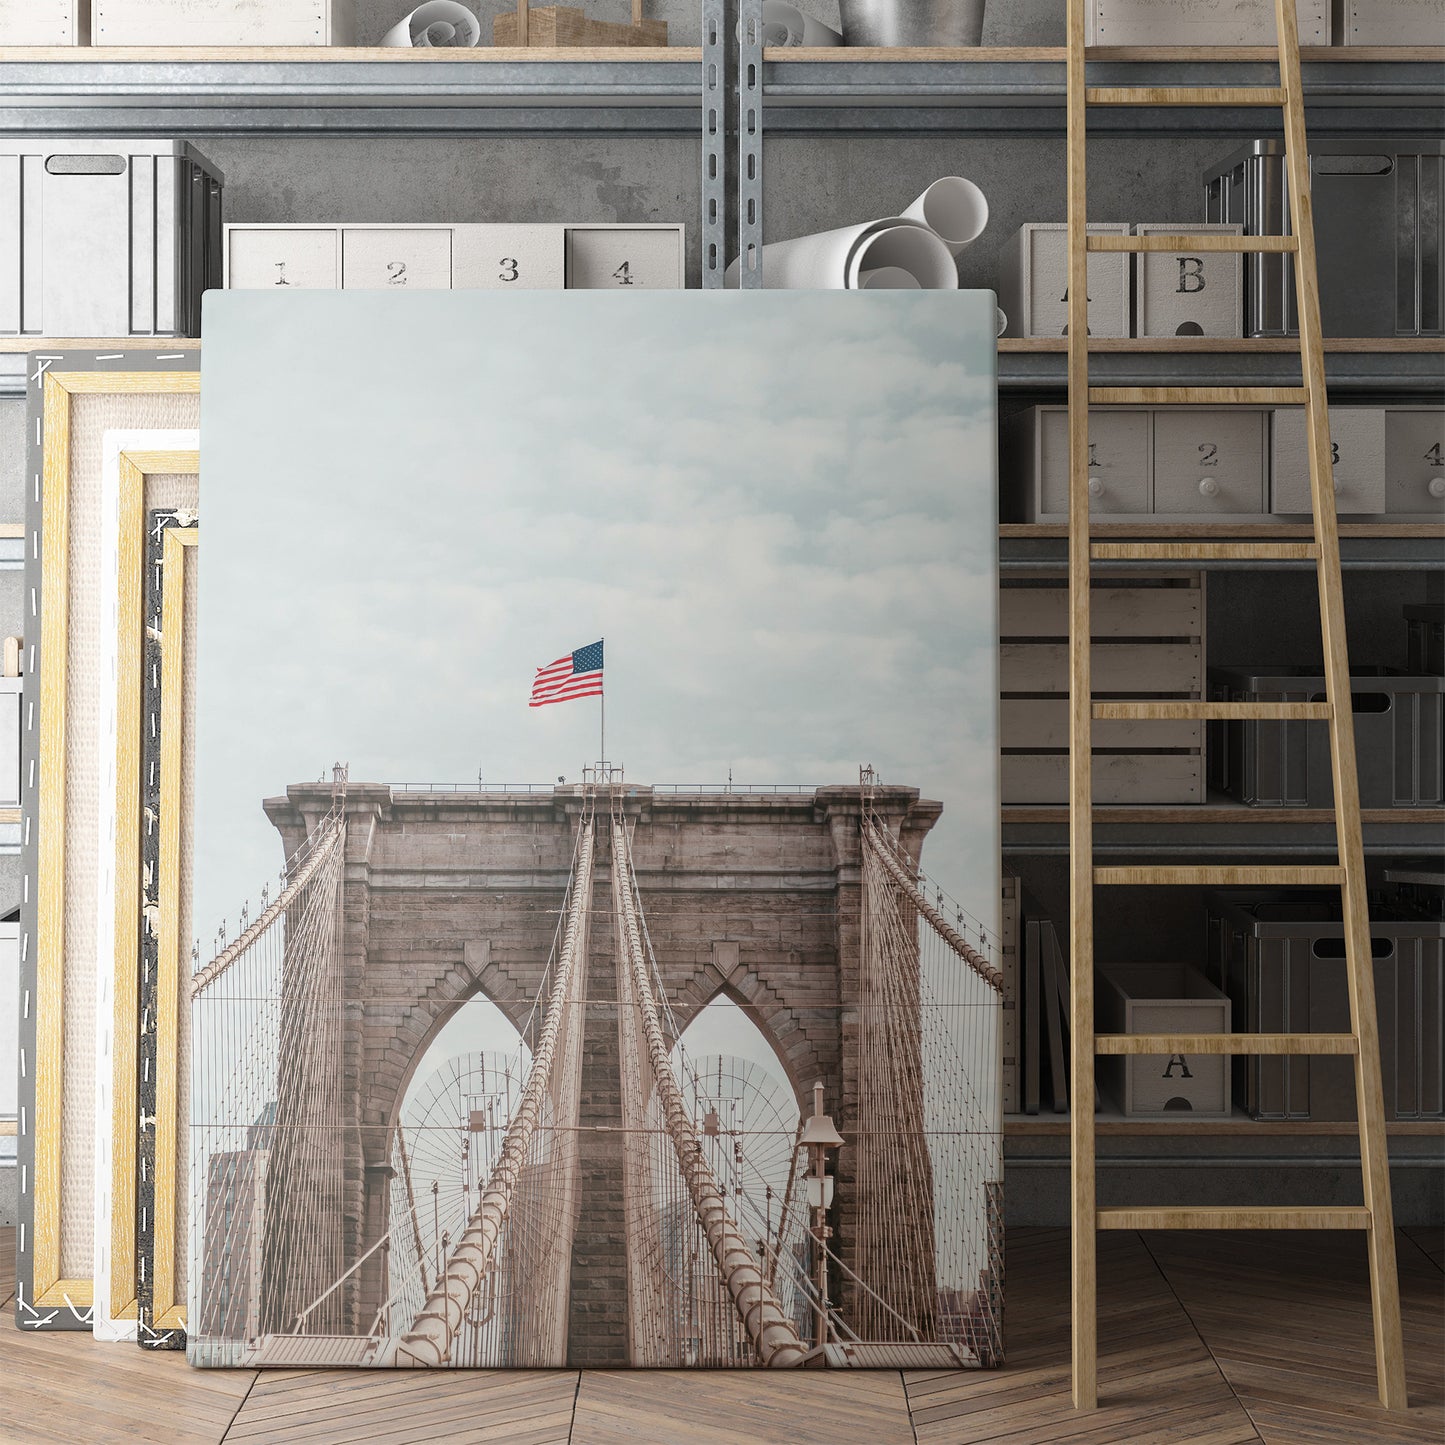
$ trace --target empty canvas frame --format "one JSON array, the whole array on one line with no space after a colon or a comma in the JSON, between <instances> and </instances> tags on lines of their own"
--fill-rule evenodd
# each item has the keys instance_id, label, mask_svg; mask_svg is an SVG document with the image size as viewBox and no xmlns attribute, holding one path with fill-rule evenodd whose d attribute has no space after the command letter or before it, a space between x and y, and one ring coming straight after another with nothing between
<instances>
[{"instance_id":1,"label":"empty canvas frame","mask_svg":"<svg viewBox=\"0 0 1445 1445\"><path fill-rule=\"evenodd\" d=\"M106 1333L122 1333L134 1300L134 1139L139 1122L135 1077L136 980L123 961L115 973L114 933L100 916L107 778L115 766L119 734L101 720L117 697L118 673L102 674L106 619L118 620L102 578L123 575L106 559L105 439L112 431L193 432L197 422L199 381L193 353L38 353L30 359L30 457L27 476L25 619L25 672L37 682L26 698L21 732L24 888L21 923L20 1207L16 1317L21 1329L92 1328L96 1252L109 1233ZM97 1070L107 1017L111 1021L109 1110L97 1112L108 1091ZM96 1178L97 1132L110 1162L109 1180ZM123 614L138 633L145 625L138 606ZM103 980L112 992L102 1018L98 990ZM107 1218L97 1220L97 1200L109 1197ZM116 488L125 465L116 451ZM194 460L174 470L195 472Z\"/></svg>"},{"instance_id":2,"label":"empty canvas frame","mask_svg":"<svg viewBox=\"0 0 1445 1445\"><path fill-rule=\"evenodd\" d=\"M949 1368L1001 1361L1001 1197L994 304L988 293L697 295L561 294L226 293L209 301L203 395L206 555L199 604L192 1050L190 1357L196 1364L260 1366L787 1366ZM377 350L407 363L378 374Z\"/></svg>"}]
</instances>

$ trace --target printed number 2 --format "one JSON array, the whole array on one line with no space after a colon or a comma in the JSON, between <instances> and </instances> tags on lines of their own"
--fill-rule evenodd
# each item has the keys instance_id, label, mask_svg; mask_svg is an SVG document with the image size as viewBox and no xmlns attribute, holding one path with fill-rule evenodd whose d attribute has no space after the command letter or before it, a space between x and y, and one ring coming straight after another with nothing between
<instances>
[{"instance_id":1,"label":"printed number 2","mask_svg":"<svg viewBox=\"0 0 1445 1445\"><path fill-rule=\"evenodd\" d=\"M519 277L518 261L514 258L501 258L499 265L503 268L499 275L499 280L506 282L516 282Z\"/></svg>"},{"instance_id":2,"label":"printed number 2","mask_svg":"<svg viewBox=\"0 0 1445 1445\"><path fill-rule=\"evenodd\" d=\"M387 286L404 286L408 284L406 272L406 263L402 261L391 261L386 264L387 278Z\"/></svg>"},{"instance_id":3,"label":"printed number 2","mask_svg":"<svg viewBox=\"0 0 1445 1445\"><path fill-rule=\"evenodd\" d=\"M1217 466L1217 445L1210 443L1199 444L1200 459L1199 466Z\"/></svg>"},{"instance_id":4,"label":"printed number 2","mask_svg":"<svg viewBox=\"0 0 1445 1445\"><path fill-rule=\"evenodd\" d=\"M620 285L632 285L634 282L630 272L630 262L624 261L621 265L618 270L613 273L613 277Z\"/></svg>"}]
</instances>

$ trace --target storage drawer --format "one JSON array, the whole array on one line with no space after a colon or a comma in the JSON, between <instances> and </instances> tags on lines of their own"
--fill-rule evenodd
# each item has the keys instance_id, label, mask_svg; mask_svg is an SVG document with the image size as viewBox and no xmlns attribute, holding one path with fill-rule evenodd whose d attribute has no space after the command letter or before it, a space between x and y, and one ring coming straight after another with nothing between
<instances>
[{"instance_id":1,"label":"storage drawer","mask_svg":"<svg viewBox=\"0 0 1445 1445\"><path fill-rule=\"evenodd\" d=\"M1265 509L1265 412L1240 409L1209 409L1196 407L1155 411L1153 418L1153 510L1155 514L1258 515Z\"/></svg>"},{"instance_id":2,"label":"storage drawer","mask_svg":"<svg viewBox=\"0 0 1445 1445\"><path fill-rule=\"evenodd\" d=\"M1199 693L1204 684L1202 645L1198 642L1158 643L1120 643L1097 643L1092 650L1092 683L1094 694L1132 695ZM1004 693L1067 694L1069 688L1068 645L1064 643L1005 643L1000 644L1000 690Z\"/></svg>"},{"instance_id":3,"label":"storage drawer","mask_svg":"<svg viewBox=\"0 0 1445 1445\"><path fill-rule=\"evenodd\" d=\"M1136 336L1190 335L1232 338L1242 336L1243 257L1240 253L1200 251L1196 252L1142 252L1135 255L1136 295ZM1138 235L1181 234L1243 234L1241 224L1140 224L1133 228Z\"/></svg>"},{"instance_id":4,"label":"storage drawer","mask_svg":"<svg viewBox=\"0 0 1445 1445\"><path fill-rule=\"evenodd\" d=\"M1203 801L1203 758L1197 754L1174 753L1136 754L1095 752L1092 760L1093 798L1097 805L1196 805ZM1051 753L1004 753L1000 759L1001 799L1004 806L1063 805L1068 802L1068 754Z\"/></svg>"},{"instance_id":5,"label":"storage drawer","mask_svg":"<svg viewBox=\"0 0 1445 1445\"><path fill-rule=\"evenodd\" d=\"M1056 223L1033 223L1023 226L998 254L998 302L1008 317L1007 336L1066 336L1068 324L1067 265L1067 227ZM1087 256L1089 334L1096 336L1126 337L1130 334L1131 318L1128 253L1095 253ZM1089 223L1088 234L1128 235L1128 224Z\"/></svg>"},{"instance_id":6,"label":"storage drawer","mask_svg":"<svg viewBox=\"0 0 1445 1445\"><path fill-rule=\"evenodd\" d=\"M73 46L87 44L89 37L89 0L0 0L0 46Z\"/></svg>"},{"instance_id":7,"label":"storage drawer","mask_svg":"<svg viewBox=\"0 0 1445 1445\"><path fill-rule=\"evenodd\" d=\"M1094 409L1089 417L1091 515L1145 515L1149 512L1150 418L1148 410ZM1068 415L1065 407L1038 407L1009 421L1010 454L1007 460L1023 488L1023 513L1027 521L1067 520L1069 475Z\"/></svg>"},{"instance_id":8,"label":"storage drawer","mask_svg":"<svg viewBox=\"0 0 1445 1445\"><path fill-rule=\"evenodd\" d=\"M575 289L639 288L644 289L680 289L684 284L682 227L600 226L568 226L566 234L566 263L567 287Z\"/></svg>"},{"instance_id":9,"label":"storage drawer","mask_svg":"<svg viewBox=\"0 0 1445 1445\"><path fill-rule=\"evenodd\" d=\"M202 291L219 283L222 177L210 162L187 143L125 139L63 140L28 136L0 141L0 334L31 336L126 337L134 335L183 336L198 334Z\"/></svg>"},{"instance_id":10,"label":"storage drawer","mask_svg":"<svg viewBox=\"0 0 1445 1445\"><path fill-rule=\"evenodd\" d=\"M236 0L93 0L92 44L99 46L347 46L355 43L353 0Z\"/></svg>"},{"instance_id":11,"label":"storage drawer","mask_svg":"<svg viewBox=\"0 0 1445 1445\"><path fill-rule=\"evenodd\" d=\"M450 289L452 282L452 234L449 228L373 227L348 227L343 228L341 246L341 283L344 289Z\"/></svg>"},{"instance_id":12,"label":"storage drawer","mask_svg":"<svg viewBox=\"0 0 1445 1445\"><path fill-rule=\"evenodd\" d=\"M456 226L453 241L453 284L459 289L563 289L565 282L564 227L553 224L491 224Z\"/></svg>"},{"instance_id":13,"label":"storage drawer","mask_svg":"<svg viewBox=\"0 0 1445 1445\"><path fill-rule=\"evenodd\" d=\"M1231 1031L1231 999L1195 969L1176 964L1105 965L1096 970L1096 1026L1098 1031L1118 1034L1227 1033ZM1228 1117L1231 1111L1230 1071L1224 1055L1102 1055L1099 1061L1100 1080L1128 1117L1160 1117L1181 1114L1217 1119Z\"/></svg>"},{"instance_id":14,"label":"storage drawer","mask_svg":"<svg viewBox=\"0 0 1445 1445\"><path fill-rule=\"evenodd\" d=\"M20 806L20 789L21 715L23 679L19 677L0 677L0 807L16 808Z\"/></svg>"},{"instance_id":15,"label":"storage drawer","mask_svg":"<svg viewBox=\"0 0 1445 1445\"><path fill-rule=\"evenodd\" d=\"M1390 513L1438 514L1445 511L1445 410L1432 408L1387 408L1385 415L1385 510Z\"/></svg>"},{"instance_id":16,"label":"storage drawer","mask_svg":"<svg viewBox=\"0 0 1445 1445\"><path fill-rule=\"evenodd\" d=\"M1336 511L1348 515L1377 515L1385 512L1385 413L1383 408L1329 407ZM1312 514L1306 423L1303 408L1277 409L1271 418L1270 509L1275 515Z\"/></svg>"},{"instance_id":17,"label":"storage drawer","mask_svg":"<svg viewBox=\"0 0 1445 1445\"><path fill-rule=\"evenodd\" d=\"M336 226L270 226L251 228L233 226L227 228L227 264L226 285L233 289L336 289L341 282L341 232Z\"/></svg>"},{"instance_id":18,"label":"storage drawer","mask_svg":"<svg viewBox=\"0 0 1445 1445\"><path fill-rule=\"evenodd\" d=\"M1198 0L1088 0L1088 45L1129 46L1274 46L1277 41L1274 0L1215 0L1212 4ZM1329 0L1297 0L1298 32L1301 46L1328 46L1331 36Z\"/></svg>"},{"instance_id":19,"label":"storage drawer","mask_svg":"<svg viewBox=\"0 0 1445 1445\"><path fill-rule=\"evenodd\" d=\"M1342 46L1440 46L1445 35L1445 0L1334 0L1333 20L1335 43Z\"/></svg>"}]
</instances>

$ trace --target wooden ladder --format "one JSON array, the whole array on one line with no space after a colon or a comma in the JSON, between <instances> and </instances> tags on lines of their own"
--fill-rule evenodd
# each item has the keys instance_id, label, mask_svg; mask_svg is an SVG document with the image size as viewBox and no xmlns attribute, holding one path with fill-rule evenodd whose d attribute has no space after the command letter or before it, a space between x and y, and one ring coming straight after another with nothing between
<instances>
[{"instance_id":1,"label":"wooden ladder","mask_svg":"<svg viewBox=\"0 0 1445 1445\"><path fill-rule=\"evenodd\" d=\"M1068 559L1070 589L1071 1147L1073 1396L1077 1409L1097 1405L1097 1231L1101 1229L1361 1229L1367 1233L1379 1397L1388 1409L1406 1407L1401 1326L1336 513L1295 0L1275 0L1280 85L1242 88L1087 88L1084 0L1069 0L1067 67L1068 353L1070 476ZM1364 1208L1098 1208L1096 1194L1095 1059L1098 1054L1341 1054L1355 1057ZM1121 885L1328 885L1341 889L1352 1032L1344 1034L1095 1035L1093 889ZM1323 719L1329 725L1338 862L1330 866L1094 866L1091 733L1094 719ZM1125 560L1312 559L1317 568L1327 702L1092 702L1090 588L1092 561ZM1087 419L1090 404L1166 405L1189 403L1305 406L1315 541L1311 542L1091 541ZM1184 250L1293 254L1303 385L1295 387L1092 387L1088 385L1087 254L1093 252ZM1089 105L1279 106L1283 109L1292 236L1088 235L1086 228L1085 114Z\"/></svg>"}]
</instances>

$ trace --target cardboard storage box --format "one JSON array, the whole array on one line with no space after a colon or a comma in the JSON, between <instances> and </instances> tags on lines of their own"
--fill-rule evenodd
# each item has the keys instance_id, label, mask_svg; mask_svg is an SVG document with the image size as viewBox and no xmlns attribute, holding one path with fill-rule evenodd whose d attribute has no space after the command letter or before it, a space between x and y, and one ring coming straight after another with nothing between
<instances>
[{"instance_id":1,"label":"cardboard storage box","mask_svg":"<svg viewBox=\"0 0 1445 1445\"><path fill-rule=\"evenodd\" d=\"M1068 315L1067 279L1068 269L1067 226L1061 223L1033 223L1024 225L1000 251L998 261L998 302L1009 320L1005 335L1013 337L1056 336L1067 335ZM1124 252L1112 253L1092 252L1087 258L1089 332L1098 337L1128 337L1131 329L1130 255ZM1128 235L1130 230L1127 224L1088 223L1089 234Z\"/></svg>"},{"instance_id":2,"label":"cardboard storage box","mask_svg":"<svg viewBox=\"0 0 1445 1445\"><path fill-rule=\"evenodd\" d=\"M1355 666L1351 675L1360 799L1363 808L1439 807L1445 800L1445 678ZM1324 720L1239 720L1210 722L1208 751L1210 784L1254 806L1328 808L1334 801L1328 728ZM1325 677L1302 668L1209 668L1210 698L1222 701L1323 701Z\"/></svg>"},{"instance_id":3,"label":"cardboard storage box","mask_svg":"<svg viewBox=\"0 0 1445 1445\"><path fill-rule=\"evenodd\" d=\"M1185 1033L1228 1033L1231 1029L1231 1000L1195 969L1179 964L1103 965L1096 970L1096 1028L1100 1033L1134 1034ZM1228 1118L1232 1109L1228 1060L1222 1055L1167 1055L1100 1055L1099 1079L1128 1117L1160 1117L1182 1115L1210 1119Z\"/></svg>"},{"instance_id":4,"label":"cardboard storage box","mask_svg":"<svg viewBox=\"0 0 1445 1445\"><path fill-rule=\"evenodd\" d=\"M1333 0L1333 27L1335 43L1342 46L1438 46L1445 42L1445 0Z\"/></svg>"},{"instance_id":5,"label":"cardboard storage box","mask_svg":"<svg viewBox=\"0 0 1445 1445\"><path fill-rule=\"evenodd\" d=\"M92 44L99 46L347 46L356 43L353 0L92 0Z\"/></svg>"},{"instance_id":6,"label":"cardboard storage box","mask_svg":"<svg viewBox=\"0 0 1445 1445\"><path fill-rule=\"evenodd\" d=\"M1301 892L1266 894L1228 889L1208 897L1209 969L1230 996L1238 1029L1248 1032L1351 1032L1351 1025L1339 900ZM1380 1039L1386 1118L1391 1119L1437 1119L1445 1117L1445 1029L1445 924L1372 900L1370 911L1374 990ZM1233 1064L1235 1097L1258 1119L1345 1121L1357 1117L1353 1064L1351 1056L1236 1057Z\"/></svg>"},{"instance_id":7,"label":"cardboard storage box","mask_svg":"<svg viewBox=\"0 0 1445 1445\"><path fill-rule=\"evenodd\" d=\"M1135 336L1186 335L1234 338L1242 336L1243 256L1240 252L1188 250L1177 252L1141 252L1134 255L1135 291ZM1134 226L1137 235L1243 235L1241 224L1153 223Z\"/></svg>"},{"instance_id":8,"label":"cardboard storage box","mask_svg":"<svg viewBox=\"0 0 1445 1445\"><path fill-rule=\"evenodd\" d=\"M1329 407L1333 487L1337 514L1375 517L1385 512L1385 409L1380 407ZM1305 415L1301 408L1275 409L1271 423L1270 462L1270 507L1272 514L1308 517L1313 512Z\"/></svg>"},{"instance_id":9,"label":"cardboard storage box","mask_svg":"<svg viewBox=\"0 0 1445 1445\"><path fill-rule=\"evenodd\" d=\"M176 141L26 138L0 139L0 335L56 337L198 336L202 292L221 283L222 177L218 169L190 144Z\"/></svg>"}]
</instances>

